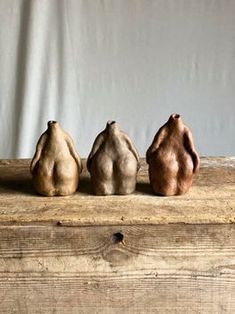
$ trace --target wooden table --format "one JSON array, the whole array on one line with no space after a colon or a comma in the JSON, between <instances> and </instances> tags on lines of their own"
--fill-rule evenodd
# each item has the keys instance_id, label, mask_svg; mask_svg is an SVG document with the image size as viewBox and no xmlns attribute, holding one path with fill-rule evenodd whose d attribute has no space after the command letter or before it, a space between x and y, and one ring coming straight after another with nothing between
<instances>
[{"instance_id":1,"label":"wooden table","mask_svg":"<svg viewBox=\"0 0 235 314\"><path fill-rule=\"evenodd\" d=\"M152 195L148 182L147 167L144 161L139 174L136 194L128 196L114 196L98 197L90 194L90 182L87 172L83 173L79 192L69 197L42 197L35 194L31 185L28 160L0 160L0 313L80 313L177 313L181 314L202 313L208 314L235 313L235 158L202 158L200 174L189 192L185 196L169 197L159 197Z\"/></svg>"}]
</instances>

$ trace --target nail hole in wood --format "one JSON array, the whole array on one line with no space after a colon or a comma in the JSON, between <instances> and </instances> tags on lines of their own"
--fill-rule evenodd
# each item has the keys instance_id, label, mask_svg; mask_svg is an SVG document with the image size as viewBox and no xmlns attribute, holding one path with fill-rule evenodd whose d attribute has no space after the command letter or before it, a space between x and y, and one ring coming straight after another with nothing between
<instances>
[{"instance_id":1,"label":"nail hole in wood","mask_svg":"<svg viewBox=\"0 0 235 314\"><path fill-rule=\"evenodd\" d=\"M120 232L116 232L118 233L114 233L112 236L112 242L115 244L117 244L123 241L124 235Z\"/></svg>"}]
</instances>

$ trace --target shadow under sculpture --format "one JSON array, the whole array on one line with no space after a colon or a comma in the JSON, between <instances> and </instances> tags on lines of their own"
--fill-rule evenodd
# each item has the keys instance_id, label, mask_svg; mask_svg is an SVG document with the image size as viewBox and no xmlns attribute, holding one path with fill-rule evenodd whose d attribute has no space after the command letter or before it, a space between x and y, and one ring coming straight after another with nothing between
<instances>
[{"instance_id":1,"label":"shadow under sculpture","mask_svg":"<svg viewBox=\"0 0 235 314\"><path fill-rule=\"evenodd\" d=\"M30 169L33 179L33 184L36 191L40 194L47 196L63 196L73 194L77 189L82 169L81 159L76 151L73 141L69 134L64 131L56 121L49 121L47 130L41 135L37 144L35 154L31 162Z\"/></svg>"},{"instance_id":2,"label":"shadow under sculpture","mask_svg":"<svg viewBox=\"0 0 235 314\"><path fill-rule=\"evenodd\" d=\"M181 117L177 114L172 114L167 122L159 130L155 136L153 141L146 154L146 159L149 166L149 173L150 183L155 194L166 196L185 194L191 186L195 175L199 169L200 160L194 146L192 134L188 127L183 124Z\"/></svg>"},{"instance_id":3,"label":"shadow under sculpture","mask_svg":"<svg viewBox=\"0 0 235 314\"><path fill-rule=\"evenodd\" d=\"M96 138L91 151L88 157L87 164L87 168L91 175L93 191L95 195L105 195L118 194L123 195L132 193L135 189L137 176L137 173L140 167L139 160L139 155L127 134L121 131L115 121L108 121L105 130L100 133Z\"/></svg>"}]
</instances>

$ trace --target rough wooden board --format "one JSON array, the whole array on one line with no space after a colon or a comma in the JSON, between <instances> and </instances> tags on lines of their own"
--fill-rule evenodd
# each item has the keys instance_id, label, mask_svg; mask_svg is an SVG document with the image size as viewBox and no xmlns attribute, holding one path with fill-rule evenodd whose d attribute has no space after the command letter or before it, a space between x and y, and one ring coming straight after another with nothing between
<instances>
[{"instance_id":1,"label":"rough wooden board","mask_svg":"<svg viewBox=\"0 0 235 314\"><path fill-rule=\"evenodd\" d=\"M222 314L235 314L235 224L205 225L177 225L159 225L79 227L47 226L0 226L0 313L94 313L137 313ZM119 243L114 243L112 235L120 231L124 237L123 241Z\"/></svg>"},{"instance_id":2,"label":"rough wooden board","mask_svg":"<svg viewBox=\"0 0 235 314\"><path fill-rule=\"evenodd\" d=\"M65 225L112 225L121 224L125 225L130 224L158 224L177 223L194 224L201 223L205 224L210 223L235 223L235 157L225 158L226 157L217 158L210 158L202 158L200 173L193 186L186 195L174 197L160 197L152 195L148 180L147 167L146 163L142 160L142 166L138 176L137 192L129 196L113 196L99 197L91 195L90 190L90 183L87 171L83 171L79 192L70 197L54 197L48 198L36 195L31 185L31 178L29 172L29 160L4 160L0 161L0 223L27 223L38 222L59 223Z\"/></svg>"}]
</instances>

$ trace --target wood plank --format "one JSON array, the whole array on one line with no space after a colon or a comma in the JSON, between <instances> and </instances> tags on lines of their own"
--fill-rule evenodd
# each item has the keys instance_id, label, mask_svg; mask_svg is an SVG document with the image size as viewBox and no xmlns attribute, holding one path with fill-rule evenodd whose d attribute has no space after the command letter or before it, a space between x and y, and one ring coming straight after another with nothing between
<instances>
[{"instance_id":1,"label":"wood plank","mask_svg":"<svg viewBox=\"0 0 235 314\"><path fill-rule=\"evenodd\" d=\"M225 158L220 158L202 158L200 173L193 186L186 195L173 197L159 197L152 194L148 179L146 163L142 160L141 169L138 176L137 192L128 196L109 196L99 197L91 195L89 177L87 171L83 172L79 191L72 196L64 197L53 197L47 198L35 194L32 187L29 169L29 160L0 160L0 223L28 223L37 222L68 225L85 225L148 224L184 223L189 224L206 223L235 223L235 157Z\"/></svg>"},{"instance_id":2,"label":"wood plank","mask_svg":"<svg viewBox=\"0 0 235 314\"><path fill-rule=\"evenodd\" d=\"M210 314L235 313L235 224L201 225L177 225L101 226L74 227L34 225L18 226L0 226L0 295L1 313L151 313L178 313L183 314L200 313ZM119 238L116 233L120 233L124 236L122 241L118 243Z\"/></svg>"}]
</instances>

